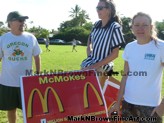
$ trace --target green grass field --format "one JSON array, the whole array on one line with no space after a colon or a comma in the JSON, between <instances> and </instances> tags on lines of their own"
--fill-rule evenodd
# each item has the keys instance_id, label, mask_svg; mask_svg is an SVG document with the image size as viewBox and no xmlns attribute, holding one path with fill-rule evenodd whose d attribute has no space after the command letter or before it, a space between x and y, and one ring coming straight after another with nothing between
<instances>
[{"instance_id":1,"label":"green grass field","mask_svg":"<svg viewBox=\"0 0 164 123\"><path fill-rule=\"evenodd\" d=\"M86 47L84 46L78 46L76 47L78 52L72 52L72 46L66 45L68 46L56 45L50 45L49 48L51 50L50 52L46 52L45 45L40 45L42 49L41 59L42 71L45 70L47 71L54 70L52 71L57 70L57 71L60 70L67 71L80 70L80 65L83 59L86 58ZM119 57L115 60L114 64L115 62L114 70L120 72L122 69L123 71L123 65L122 52L124 51L120 50ZM6 112L2 111L0 111L0 123L7 123ZM17 120L18 122L16 123L23 123L23 118L21 110L18 110L18 115ZM116 79L121 80L121 76L120 74L117 76L115 76ZM162 90L162 95L164 95L164 86ZM0 71L1 69L1 62L0 64ZM164 83L164 78L163 81Z\"/></svg>"}]
</instances>

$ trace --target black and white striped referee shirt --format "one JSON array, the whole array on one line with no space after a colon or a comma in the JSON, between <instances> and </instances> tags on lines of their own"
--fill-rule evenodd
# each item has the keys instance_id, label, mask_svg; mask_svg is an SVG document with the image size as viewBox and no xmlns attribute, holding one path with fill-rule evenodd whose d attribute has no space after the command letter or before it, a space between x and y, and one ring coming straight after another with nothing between
<instances>
[{"instance_id":1,"label":"black and white striped referee shirt","mask_svg":"<svg viewBox=\"0 0 164 123\"><path fill-rule=\"evenodd\" d=\"M102 21L100 20L95 23L93 28L90 34L90 40L92 44L92 48L93 50L89 56L82 62L81 67L84 68L91 65L96 63L102 60L108 56L112 51L114 48L118 47L122 44L125 43L123 36L123 33L122 33L120 24L112 20L107 23L105 27L101 27L102 23ZM111 69L109 65L109 64L102 66L105 71L109 71Z\"/></svg>"}]
</instances>

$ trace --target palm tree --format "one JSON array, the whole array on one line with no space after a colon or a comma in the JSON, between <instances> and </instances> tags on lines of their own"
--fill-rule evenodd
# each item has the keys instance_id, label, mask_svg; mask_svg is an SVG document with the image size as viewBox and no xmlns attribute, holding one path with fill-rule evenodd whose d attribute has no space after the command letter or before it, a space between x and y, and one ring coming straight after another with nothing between
<instances>
[{"instance_id":1,"label":"palm tree","mask_svg":"<svg viewBox=\"0 0 164 123\"><path fill-rule=\"evenodd\" d=\"M75 5L75 8L71 8L70 14L71 13L70 17L77 18L79 16L81 9L78 5Z\"/></svg>"},{"instance_id":2,"label":"palm tree","mask_svg":"<svg viewBox=\"0 0 164 123\"><path fill-rule=\"evenodd\" d=\"M87 18L89 20L90 20L89 15L85 13L87 12L85 10L81 10L81 8L77 5L75 5L75 8L71 8L71 12L70 10L71 15L68 15L73 18L72 20L74 24L75 22L75 26L76 25L82 26L85 22L86 23Z\"/></svg>"},{"instance_id":3,"label":"palm tree","mask_svg":"<svg viewBox=\"0 0 164 123\"><path fill-rule=\"evenodd\" d=\"M85 23L86 23L87 18L89 20L90 20L89 15L85 13L87 12L84 10L82 10L79 15L80 26L81 26Z\"/></svg>"},{"instance_id":4,"label":"palm tree","mask_svg":"<svg viewBox=\"0 0 164 123\"><path fill-rule=\"evenodd\" d=\"M0 27L4 25L4 24L1 20L0 23Z\"/></svg>"}]
</instances>

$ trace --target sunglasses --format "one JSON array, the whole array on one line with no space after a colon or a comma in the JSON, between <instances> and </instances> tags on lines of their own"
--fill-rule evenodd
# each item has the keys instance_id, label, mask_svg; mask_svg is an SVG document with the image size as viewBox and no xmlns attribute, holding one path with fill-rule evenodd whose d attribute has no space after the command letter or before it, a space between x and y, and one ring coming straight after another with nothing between
<instances>
[{"instance_id":1,"label":"sunglasses","mask_svg":"<svg viewBox=\"0 0 164 123\"><path fill-rule=\"evenodd\" d=\"M21 23L26 21L25 20L25 19L14 19L11 21L17 21Z\"/></svg>"},{"instance_id":2,"label":"sunglasses","mask_svg":"<svg viewBox=\"0 0 164 123\"><path fill-rule=\"evenodd\" d=\"M105 6L97 6L96 9L99 10L103 10L105 8L109 8Z\"/></svg>"}]
</instances>

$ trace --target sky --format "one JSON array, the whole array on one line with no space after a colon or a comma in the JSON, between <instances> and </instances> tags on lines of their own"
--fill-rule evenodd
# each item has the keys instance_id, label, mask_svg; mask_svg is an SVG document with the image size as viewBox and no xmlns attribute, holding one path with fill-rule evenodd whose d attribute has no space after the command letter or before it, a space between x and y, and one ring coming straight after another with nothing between
<instances>
[{"instance_id":1,"label":"sky","mask_svg":"<svg viewBox=\"0 0 164 123\"><path fill-rule=\"evenodd\" d=\"M96 8L97 4L99 0L1 0L0 13L0 21L6 22L6 18L9 12L14 11L19 11L21 14L29 16L29 18L26 22L28 26L29 27L36 26L40 26L49 30L53 29L57 30L62 22L72 19L68 16L70 15L71 8L74 8L76 4L77 5L81 7L81 9L85 10L89 16L91 20L88 21L94 22L93 23L99 19L97 15ZM164 20L164 1L162 0L157 0L153 1L149 0L114 0L114 1L116 5L117 12L119 16L131 17L138 12L142 11L143 12L147 13L151 16L154 21L160 21ZM33 21L33 24L30 24L31 21Z\"/></svg>"}]
</instances>

